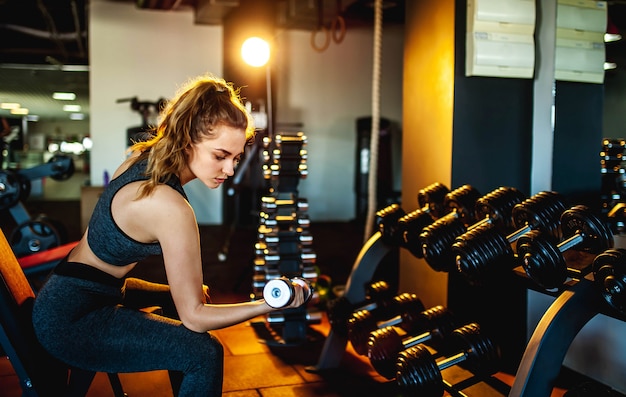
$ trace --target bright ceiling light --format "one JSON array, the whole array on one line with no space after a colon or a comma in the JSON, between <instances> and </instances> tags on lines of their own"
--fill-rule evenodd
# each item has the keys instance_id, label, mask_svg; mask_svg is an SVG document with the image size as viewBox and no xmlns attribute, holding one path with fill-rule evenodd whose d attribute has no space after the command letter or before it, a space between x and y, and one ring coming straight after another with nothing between
<instances>
[{"instance_id":1,"label":"bright ceiling light","mask_svg":"<svg viewBox=\"0 0 626 397\"><path fill-rule=\"evenodd\" d=\"M270 55L270 47L268 42L258 37L252 37L245 40L242 46L241 50L241 54L244 61L251 66L258 67L264 66L269 61Z\"/></svg>"},{"instance_id":2,"label":"bright ceiling light","mask_svg":"<svg viewBox=\"0 0 626 397\"><path fill-rule=\"evenodd\" d=\"M29 111L29 109L25 108L13 108L15 109L11 109L10 112L11 114L20 115L28 115Z\"/></svg>"},{"instance_id":3,"label":"bright ceiling light","mask_svg":"<svg viewBox=\"0 0 626 397\"><path fill-rule=\"evenodd\" d=\"M64 111L69 112L80 112L81 110L81 106L79 105L64 105L63 108Z\"/></svg>"},{"instance_id":4,"label":"bright ceiling light","mask_svg":"<svg viewBox=\"0 0 626 397\"><path fill-rule=\"evenodd\" d=\"M54 92L52 96L54 100L67 100L71 101L76 99L76 94L71 92Z\"/></svg>"},{"instance_id":5,"label":"bright ceiling light","mask_svg":"<svg viewBox=\"0 0 626 397\"><path fill-rule=\"evenodd\" d=\"M71 113L69 116L70 119L73 120L84 120L84 114L82 113Z\"/></svg>"},{"instance_id":6,"label":"bright ceiling light","mask_svg":"<svg viewBox=\"0 0 626 397\"><path fill-rule=\"evenodd\" d=\"M605 62L604 65L604 70L610 70L615 69L617 68L617 64L614 62Z\"/></svg>"},{"instance_id":7,"label":"bright ceiling light","mask_svg":"<svg viewBox=\"0 0 626 397\"><path fill-rule=\"evenodd\" d=\"M10 103L6 102L0 104L0 108L8 110L21 108L20 107L22 106L18 103Z\"/></svg>"}]
</instances>

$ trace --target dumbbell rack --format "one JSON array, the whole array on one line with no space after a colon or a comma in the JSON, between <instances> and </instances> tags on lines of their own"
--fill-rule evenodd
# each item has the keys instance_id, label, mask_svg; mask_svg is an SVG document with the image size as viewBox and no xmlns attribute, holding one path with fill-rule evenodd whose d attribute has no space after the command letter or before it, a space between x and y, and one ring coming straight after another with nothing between
<instances>
[{"instance_id":1,"label":"dumbbell rack","mask_svg":"<svg viewBox=\"0 0 626 397\"><path fill-rule=\"evenodd\" d=\"M451 367L442 372L446 388L455 391L453 395L524 397L549 396L562 367L565 356L575 337L585 325L598 314L603 314L626 322L626 314L609 306L602 297L599 286L595 284L587 265L583 271L576 271L559 290L547 290L542 288L527 275L522 266L511 266L513 278L528 288L557 298L543 315L526 347L515 376L512 387L492 377L477 380L461 368ZM365 285L370 282L375 271L381 260L392 247L379 230L363 246L353 266L346 288L345 296L352 302L360 302L366 299ZM337 367L345 353L348 337L335 333L331 328L316 366L307 368L311 372L319 372ZM579 263L573 262L568 263L568 269L582 269Z\"/></svg>"},{"instance_id":2,"label":"dumbbell rack","mask_svg":"<svg viewBox=\"0 0 626 397\"><path fill-rule=\"evenodd\" d=\"M585 277L579 280L570 280L560 293L547 293L556 297L555 301L547 309L534 331L527 346L517 371L509 396L514 397L549 396L552 390L554 381L558 375L566 354L575 337L586 324L598 314L603 314L626 322L626 316L609 307L602 298L597 285L589 278ZM520 268L515 269L521 278L526 278L524 271ZM545 293L545 290L537 289L530 283L529 288Z\"/></svg>"},{"instance_id":3,"label":"dumbbell rack","mask_svg":"<svg viewBox=\"0 0 626 397\"><path fill-rule=\"evenodd\" d=\"M602 209L603 213L607 214L618 204L624 202L624 195L625 191L624 180L625 176L624 157L626 150L626 140L622 139L613 139L605 138L600 153L601 177L601 193Z\"/></svg>"},{"instance_id":4,"label":"dumbbell rack","mask_svg":"<svg viewBox=\"0 0 626 397\"><path fill-rule=\"evenodd\" d=\"M314 285L317 280L316 257L313 247L313 239L309 231L308 204L305 198L299 197L298 190L299 181L307 176L306 136L302 132L276 134L272 140L264 138L263 163L263 176L269 183L268 194L261 198L261 209L256 243L251 298L257 300L263 298L263 290L268 281L285 276L289 278L300 277ZM308 340L308 324L321 322L321 313L310 304L299 308L274 311L266 315L266 325L275 330L265 343L280 345L300 344ZM318 299L315 291L311 303Z\"/></svg>"}]
</instances>

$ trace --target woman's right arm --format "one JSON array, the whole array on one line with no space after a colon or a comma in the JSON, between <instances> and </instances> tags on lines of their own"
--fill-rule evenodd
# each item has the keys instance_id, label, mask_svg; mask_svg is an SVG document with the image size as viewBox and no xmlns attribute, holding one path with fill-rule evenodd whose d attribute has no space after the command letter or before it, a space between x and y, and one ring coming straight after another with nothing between
<instances>
[{"instance_id":1,"label":"woman's right arm","mask_svg":"<svg viewBox=\"0 0 626 397\"><path fill-rule=\"evenodd\" d=\"M168 282L179 317L186 327L197 332L204 332L234 325L275 310L263 300L226 304L209 304L204 301L203 285L204 281L198 225L192 208L177 192L168 187L160 186L151 196L142 199L141 211L147 225L161 244ZM297 307L305 302L305 292L301 286L295 286L295 298L289 307Z\"/></svg>"}]
</instances>

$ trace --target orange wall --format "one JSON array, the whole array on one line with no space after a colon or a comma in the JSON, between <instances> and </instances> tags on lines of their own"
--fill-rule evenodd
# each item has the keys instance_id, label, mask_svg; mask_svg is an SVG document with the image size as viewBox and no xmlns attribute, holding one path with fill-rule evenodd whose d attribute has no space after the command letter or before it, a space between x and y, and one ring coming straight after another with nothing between
<instances>
[{"instance_id":1,"label":"orange wall","mask_svg":"<svg viewBox=\"0 0 626 397\"><path fill-rule=\"evenodd\" d=\"M403 84L403 174L402 182L403 190L402 201L407 212L417 209L417 194L420 189L434 182L440 182L451 188L453 114L454 78L455 0L443 0L439 1L407 1L406 19ZM424 261L413 256L405 250L401 250L400 286L401 291L418 291L426 306L446 303L447 291L447 275L433 271Z\"/></svg>"}]
</instances>

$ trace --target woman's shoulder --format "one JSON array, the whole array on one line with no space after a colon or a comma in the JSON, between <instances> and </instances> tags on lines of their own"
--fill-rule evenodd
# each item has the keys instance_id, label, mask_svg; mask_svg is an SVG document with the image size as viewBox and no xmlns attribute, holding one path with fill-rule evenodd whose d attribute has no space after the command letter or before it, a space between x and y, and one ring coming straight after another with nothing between
<instances>
[{"instance_id":1,"label":"woman's shoulder","mask_svg":"<svg viewBox=\"0 0 626 397\"><path fill-rule=\"evenodd\" d=\"M138 158L139 154L135 154L133 153L122 162L115 171L112 177L113 179L116 178L125 172L132 166L138 162Z\"/></svg>"}]
</instances>

